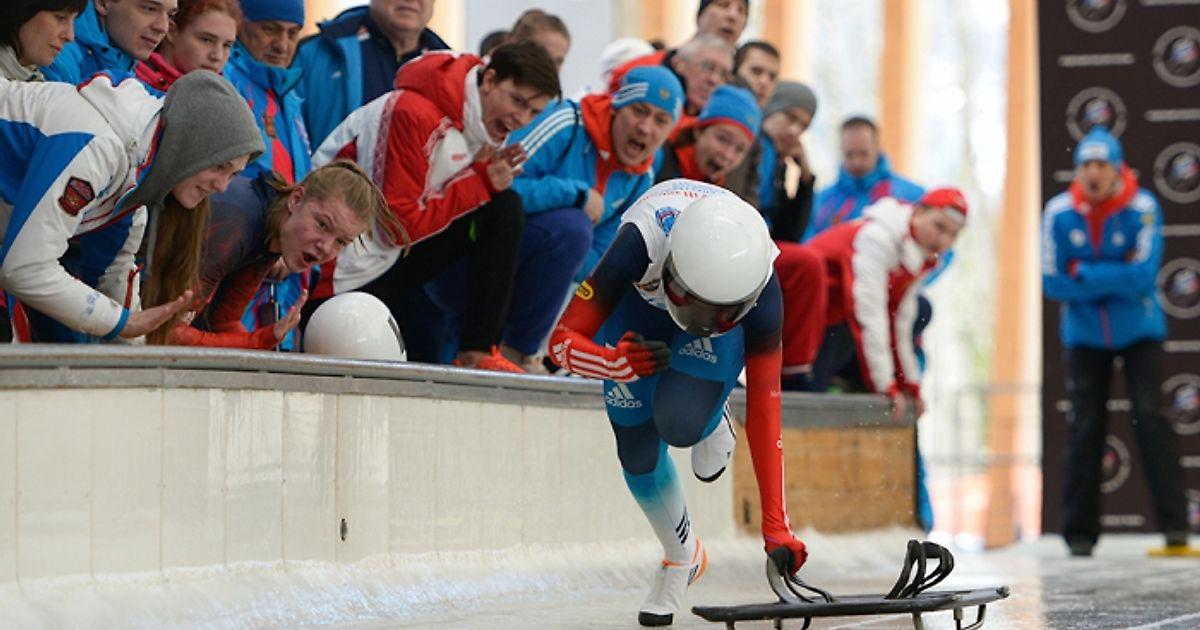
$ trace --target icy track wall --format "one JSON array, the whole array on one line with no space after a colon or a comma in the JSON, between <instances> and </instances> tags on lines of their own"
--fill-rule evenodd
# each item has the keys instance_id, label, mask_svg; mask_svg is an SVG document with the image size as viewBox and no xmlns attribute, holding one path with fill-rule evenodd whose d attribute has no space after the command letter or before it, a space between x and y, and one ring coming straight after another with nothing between
<instances>
[{"instance_id":1,"label":"icy track wall","mask_svg":"<svg viewBox=\"0 0 1200 630\"><path fill-rule=\"evenodd\" d=\"M585 543L608 544L652 537L624 486L598 383L572 379L484 374L424 366L329 360L304 356L198 349L26 346L0 347L0 589L58 578L100 580L126 574L143 576L184 568L227 568L252 563L287 569L288 563L348 565L388 555L492 551ZM893 425L880 415L875 397L786 397L784 414L793 524L832 531L912 524L912 424ZM731 474L703 488L691 475L686 452L675 453L695 526L711 539L731 538L757 529L757 496L743 439Z\"/></svg>"}]
</instances>

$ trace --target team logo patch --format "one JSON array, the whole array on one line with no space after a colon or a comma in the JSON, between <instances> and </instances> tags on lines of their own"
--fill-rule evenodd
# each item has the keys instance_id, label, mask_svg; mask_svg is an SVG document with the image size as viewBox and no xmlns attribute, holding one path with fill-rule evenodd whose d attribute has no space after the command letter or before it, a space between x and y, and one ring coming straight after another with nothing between
<instances>
[{"instance_id":1,"label":"team logo patch","mask_svg":"<svg viewBox=\"0 0 1200 630\"><path fill-rule=\"evenodd\" d=\"M1102 458L1102 478L1101 489L1103 493L1108 494L1118 490L1128 479L1132 470L1131 452L1126 444L1117 436L1109 435L1106 440L1105 448Z\"/></svg>"},{"instance_id":2,"label":"team logo patch","mask_svg":"<svg viewBox=\"0 0 1200 630\"><path fill-rule=\"evenodd\" d=\"M1069 238L1072 244L1076 247L1083 247L1087 242L1087 237L1083 231L1079 229L1072 229L1069 234Z\"/></svg>"},{"instance_id":3,"label":"team logo patch","mask_svg":"<svg viewBox=\"0 0 1200 630\"><path fill-rule=\"evenodd\" d=\"M1069 19L1078 28L1089 33L1099 33L1109 30L1119 23L1125 14L1127 9L1125 0L1068 0L1066 8Z\"/></svg>"},{"instance_id":4,"label":"team logo patch","mask_svg":"<svg viewBox=\"0 0 1200 630\"><path fill-rule=\"evenodd\" d=\"M1187 26L1178 26L1168 30L1159 37L1153 50L1153 64L1156 72L1161 79L1168 84L1177 87L1190 87L1200 84L1200 30Z\"/></svg>"},{"instance_id":5,"label":"team logo patch","mask_svg":"<svg viewBox=\"0 0 1200 630\"><path fill-rule=\"evenodd\" d=\"M1200 261L1189 258L1179 258L1166 263L1159 272L1158 281L1160 302L1165 312L1178 319L1190 319L1200 316Z\"/></svg>"},{"instance_id":6,"label":"team logo patch","mask_svg":"<svg viewBox=\"0 0 1200 630\"><path fill-rule=\"evenodd\" d=\"M1095 126L1099 125L1109 129L1114 136L1119 138L1125 129L1127 122L1127 109L1121 98L1112 90L1101 87L1091 87L1081 91L1069 102L1066 114L1068 131L1077 142Z\"/></svg>"},{"instance_id":7,"label":"team logo patch","mask_svg":"<svg viewBox=\"0 0 1200 630\"><path fill-rule=\"evenodd\" d=\"M90 183L83 179L72 177L67 183L63 194L58 201L60 208L70 216L76 216L90 203L95 199L94 190Z\"/></svg>"},{"instance_id":8,"label":"team logo patch","mask_svg":"<svg viewBox=\"0 0 1200 630\"><path fill-rule=\"evenodd\" d=\"M1159 192L1172 201L1185 204L1200 201L1200 145L1190 142L1179 142L1166 147L1155 160L1154 169L1154 181Z\"/></svg>"},{"instance_id":9,"label":"team logo patch","mask_svg":"<svg viewBox=\"0 0 1200 630\"><path fill-rule=\"evenodd\" d=\"M1179 374L1165 381L1162 386L1163 397L1169 402L1166 414L1178 434L1186 436L1200 434L1200 376L1193 374Z\"/></svg>"},{"instance_id":10,"label":"team logo patch","mask_svg":"<svg viewBox=\"0 0 1200 630\"><path fill-rule=\"evenodd\" d=\"M668 206L664 206L656 211L655 216L658 223L665 234L669 234L679 213L678 209Z\"/></svg>"},{"instance_id":11,"label":"team logo patch","mask_svg":"<svg viewBox=\"0 0 1200 630\"><path fill-rule=\"evenodd\" d=\"M576 296L582 300L591 300L594 296L594 290L586 280L580 284L575 293Z\"/></svg>"}]
</instances>

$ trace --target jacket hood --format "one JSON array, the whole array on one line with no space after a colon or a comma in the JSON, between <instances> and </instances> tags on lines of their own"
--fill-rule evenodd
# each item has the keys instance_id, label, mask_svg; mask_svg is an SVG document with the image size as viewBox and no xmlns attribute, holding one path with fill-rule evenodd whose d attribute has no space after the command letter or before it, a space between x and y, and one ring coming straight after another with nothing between
<instances>
[{"instance_id":1,"label":"jacket hood","mask_svg":"<svg viewBox=\"0 0 1200 630\"><path fill-rule=\"evenodd\" d=\"M145 85L129 76L116 78L102 72L78 87L79 94L93 106L105 119L127 147L136 146L141 158L149 149L147 138L157 124L157 119L164 101L150 93Z\"/></svg>"},{"instance_id":2,"label":"jacket hood","mask_svg":"<svg viewBox=\"0 0 1200 630\"><path fill-rule=\"evenodd\" d=\"M463 107L466 97L465 79L468 73L477 66L482 66L483 62L481 58L472 54L448 52L429 52L400 67L394 82L395 88L410 91L421 95L434 104L440 112L452 120L461 128L464 117Z\"/></svg>"},{"instance_id":3,"label":"jacket hood","mask_svg":"<svg viewBox=\"0 0 1200 630\"><path fill-rule=\"evenodd\" d=\"M135 72L138 79L149 86L164 93L169 89L172 84L182 76L181 72L173 66L160 53L152 53L147 60L137 64Z\"/></svg>"}]
</instances>

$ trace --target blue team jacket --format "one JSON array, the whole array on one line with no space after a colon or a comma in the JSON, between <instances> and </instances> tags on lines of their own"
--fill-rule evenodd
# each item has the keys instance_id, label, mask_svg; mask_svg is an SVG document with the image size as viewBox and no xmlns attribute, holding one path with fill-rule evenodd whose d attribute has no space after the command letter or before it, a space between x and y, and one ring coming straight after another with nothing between
<instances>
[{"instance_id":1,"label":"blue team jacket","mask_svg":"<svg viewBox=\"0 0 1200 630\"><path fill-rule=\"evenodd\" d=\"M224 76L249 103L261 132L266 151L245 169L244 175L252 179L261 173L274 170L290 181L297 182L305 176L311 168L311 149L301 112L302 102L297 87L300 77L299 68L287 69L269 66L255 60L240 42L235 45L224 71Z\"/></svg>"},{"instance_id":2,"label":"blue team jacket","mask_svg":"<svg viewBox=\"0 0 1200 630\"><path fill-rule=\"evenodd\" d=\"M1163 248L1161 211L1154 195L1139 187L1127 170L1126 190L1131 192L1116 200L1114 207L1085 212L1081 201L1070 191L1057 195L1046 204L1043 215L1041 250L1043 290L1046 297L1061 302L1060 332L1062 344L1067 348L1122 349L1139 341L1164 339L1166 332L1165 316L1157 298L1156 278L1161 261Z\"/></svg>"},{"instance_id":3,"label":"blue team jacket","mask_svg":"<svg viewBox=\"0 0 1200 630\"><path fill-rule=\"evenodd\" d=\"M43 71L47 80L78 84L100 71L109 70L133 72L137 61L116 47L100 24L99 19L91 0L74 21L75 40L67 43L51 65L44 67Z\"/></svg>"},{"instance_id":4,"label":"blue team jacket","mask_svg":"<svg viewBox=\"0 0 1200 630\"><path fill-rule=\"evenodd\" d=\"M303 115L313 146L320 146L329 133L357 108L364 105L362 39L370 36L364 21L368 15L368 6L347 9L334 18L318 24L319 33L304 40L300 45L292 67L302 69L301 93L304 98ZM400 61L406 61L425 50L446 50L450 47L432 31L426 29L421 33L416 53L408 55Z\"/></svg>"},{"instance_id":5,"label":"blue team jacket","mask_svg":"<svg viewBox=\"0 0 1200 630\"><path fill-rule=\"evenodd\" d=\"M914 203L925 193L922 187L892 172L889 161L885 155L880 154L876 169L862 177L855 177L843 168L834 184L820 191L814 202L813 213L803 238L805 241L834 225L859 218L864 208L884 197L891 197L905 203Z\"/></svg>"},{"instance_id":6,"label":"blue team jacket","mask_svg":"<svg viewBox=\"0 0 1200 630\"><path fill-rule=\"evenodd\" d=\"M522 144L529 156L522 174L515 179L512 188L520 195L527 214L571 207L583 208L589 190L594 188L605 197L605 211L593 230L593 242L576 279L586 278L614 239L624 211L653 184L651 160L632 168L619 164L611 149L611 97L607 95L590 95L578 102L563 100L549 107L529 125L511 134L509 142Z\"/></svg>"}]
</instances>

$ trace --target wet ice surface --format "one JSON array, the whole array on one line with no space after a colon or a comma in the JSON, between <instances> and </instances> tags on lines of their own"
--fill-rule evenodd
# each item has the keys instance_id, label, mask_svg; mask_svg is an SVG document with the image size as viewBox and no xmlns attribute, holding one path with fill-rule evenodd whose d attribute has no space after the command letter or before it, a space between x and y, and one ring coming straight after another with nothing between
<instances>
[{"instance_id":1,"label":"wet ice surface","mask_svg":"<svg viewBox=\"0 0 1200 630\"><path fill-rule=\"evenodd\" d=\"M1013 595L988 606L984 629L1049 628L1062 630L1116 628L1200 629L1200 559L1150 559L1145 551L1161 543L1161 538L1148 536L1105 536L1092 558L1069 558L1060 539L1053 537L989 553L956 552L956 571L944 584L947 589L969 589L1008 584ZM637 628L636 613L645 591L652 565L640 585L637 578L598 576L594 589L576 581L570 590L531 593L467 603L411 608L406 614L346 625L356 630L382 628L473 628L499 630L537 628ZM907 532L896 532L858 537L825 537L809 545L814 552L803 577L838 594L885 592L899 573ZM762 576L761 554L751 541L710 543L710 571L688 592L691 606L762 602L773 600ZM913 628L909 616L814 618L813 629L853 628L870 630ZM723 628L688 613L677 617L673 628ZM950 611L924 615L926 629L955 627ZM772 628L771 622L739 622L736 627L750 630ZM784 628L801 628L802 621L785 621ZM974 610L964 611L967 623L975 619ZM626 586L602 586L627 581Z\"/></svg>"}]
</instances>

